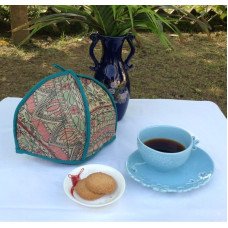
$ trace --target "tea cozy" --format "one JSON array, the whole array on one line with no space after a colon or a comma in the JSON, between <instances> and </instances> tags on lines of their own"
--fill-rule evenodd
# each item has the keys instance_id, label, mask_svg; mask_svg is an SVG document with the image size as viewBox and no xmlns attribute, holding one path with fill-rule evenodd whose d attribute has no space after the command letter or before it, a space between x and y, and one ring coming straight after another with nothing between
<instances>
[{"instance_id":1,"label":"tea cozy","mask_svg":"<svg viewBox=\"0 0 228 228\"><path fill-rule=\"evenodd\" d=\"M33 87L25 96L17 106L14 116L14 136L17 153L23 153L57 162L69 164L78 164L90 158L105 146L114 140L117 126L117 117L115 103L112 96L103 84L91 77L81 74L77 74L72 70L66 70L58 65L54 66L62 70L45 78Z\"/></svg>"}]
</instances>

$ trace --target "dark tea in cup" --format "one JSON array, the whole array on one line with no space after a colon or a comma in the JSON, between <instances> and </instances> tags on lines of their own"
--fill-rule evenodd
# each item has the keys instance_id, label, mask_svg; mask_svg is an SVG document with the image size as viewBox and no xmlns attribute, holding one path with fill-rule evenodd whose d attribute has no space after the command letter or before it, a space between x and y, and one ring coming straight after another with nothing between
<instances>
[{"instance_id":1,"label":"dark tea in cup","mask_svg":"<svg viewBox=\"0 0 228 228\"><path fill-rule=\"evenodd\" d=\"M190 133L183 129L178 127L166 125L156 125L145 128L139 132L137 139L138 150L143 160L148 164L152 166L160 171L167 171L178 167L184 164L189 158L192 151L196 149L196 145L199 141L194 138Z\"/></svg>"},{"instance_id":2,"label":"dark tea in cup","mask_svg":"<svg viewBox=\"0 0 228 228\"><path fill-rule=\"evenodd\" d=\"M173 153L180 152L186 149L185 148L181 143L180 143L176 141L164 138L154 138L156 139L151 139L144 142L145 145L155 150L166 153Z\"/></svg>"}]
</instances>

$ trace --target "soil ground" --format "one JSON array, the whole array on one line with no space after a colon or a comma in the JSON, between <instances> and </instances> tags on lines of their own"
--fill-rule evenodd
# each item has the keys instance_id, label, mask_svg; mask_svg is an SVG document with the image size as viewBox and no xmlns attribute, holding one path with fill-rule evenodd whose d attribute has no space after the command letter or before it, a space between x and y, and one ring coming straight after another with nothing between
<instances>
[{"instance_id":1,"label":"soil ground","mask_svg":"<svg viewBox=\"0 0 228 228\"><path fill-rule=\"evenodd\" d=\"M199 100L209 100L215 102L220 108L225 115L227 115L227 32L217 32L211 34L210 38L204 34L183 34L183 39L182 43L177 36L169 36L175 50L166 50L159 41L153 34L140 34L142 46L136 48L136 52L131 62L135 66L129 72L131 84L131 98L157 98L176 99ZM23 97L29 89L45 76L53 73L57 71L50 65L57 63L68 69L70 68L81 74L93 75L93 72L88 68L93 64L88 52L90 41L88 37L63 37L56 39L48 37L33 38L32 43L23 48L18 48L11 44L9 39L0 37L0 100L9 96ZM127 56L129 49L126 44L123 50L123 58ZM99 44L96 49L97 57L101 56L101 47Z\"/></svg>"}]
</instances>

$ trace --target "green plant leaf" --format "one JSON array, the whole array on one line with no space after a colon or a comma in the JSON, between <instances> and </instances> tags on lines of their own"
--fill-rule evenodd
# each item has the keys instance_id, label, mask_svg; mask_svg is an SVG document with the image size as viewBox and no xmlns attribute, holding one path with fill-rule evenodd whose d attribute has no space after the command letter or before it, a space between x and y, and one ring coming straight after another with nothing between
<instances>
[{"instance_id":1,"label":"green plant leaf","mask_svg":"<svg viewBox=\"0 0 228 228\"><path fill-rule=\"evenodd\" d=\"M210 27L203 17L200 19L189 13L194 6L188 6L186 10L176 6L150 6L140 5L142 6L134 5L91 5L69 6L63 5L61 6L57 5L50 8L56 13L49 15L43 16L32 20L25 24L11 31L14 32L23 29L27 29L31 31L30 34L23 43L29 39L38 31L44 27L66 21L70 23L76 21L88 25L89 29L99 32L101 35L116 36L125 35L130 32L137 35L137 31L148 31L154 33L166 47L170 47L171 44L167 36L163 30L163 26L167 26L172 31L180 36L180 32L175 23L182 19L191 21L199 24L203 31L209 32ZM167 11L174 10L178 12L178 15L172 17L160 15L156 12L159 8ZM225 12L224 7L217 7L216 10L220 12ZM201 12L206 13L207 9Z\"/></svg>"},{"instance_id":2,"label":"green plant leaf","mask_svg":"<svg viewBox=\"0 0 228 228\"><path fill-rule=\"evenodd\" d=\"M132 6L127 6L130 18L132 30L134 27L134 23L133 14L133 10Z\"/></svg>"}]
</instances>

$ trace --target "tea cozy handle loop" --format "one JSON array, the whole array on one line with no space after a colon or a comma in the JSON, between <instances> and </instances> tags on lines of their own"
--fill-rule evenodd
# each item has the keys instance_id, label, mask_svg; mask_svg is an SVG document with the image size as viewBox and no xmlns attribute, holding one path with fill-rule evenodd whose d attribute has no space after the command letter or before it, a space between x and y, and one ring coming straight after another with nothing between
<instances>
[{"instance_id":1,"label":"tea cozy handle loop","mask_svg":"<svg viewBox=\"0 0 228 228\"><path fill-rule=\"evenodd\" d=\"M52 64L52 66L62 71L66 71L66 69L60 65L58 64Z\"/></svg>"}]
</instances>

